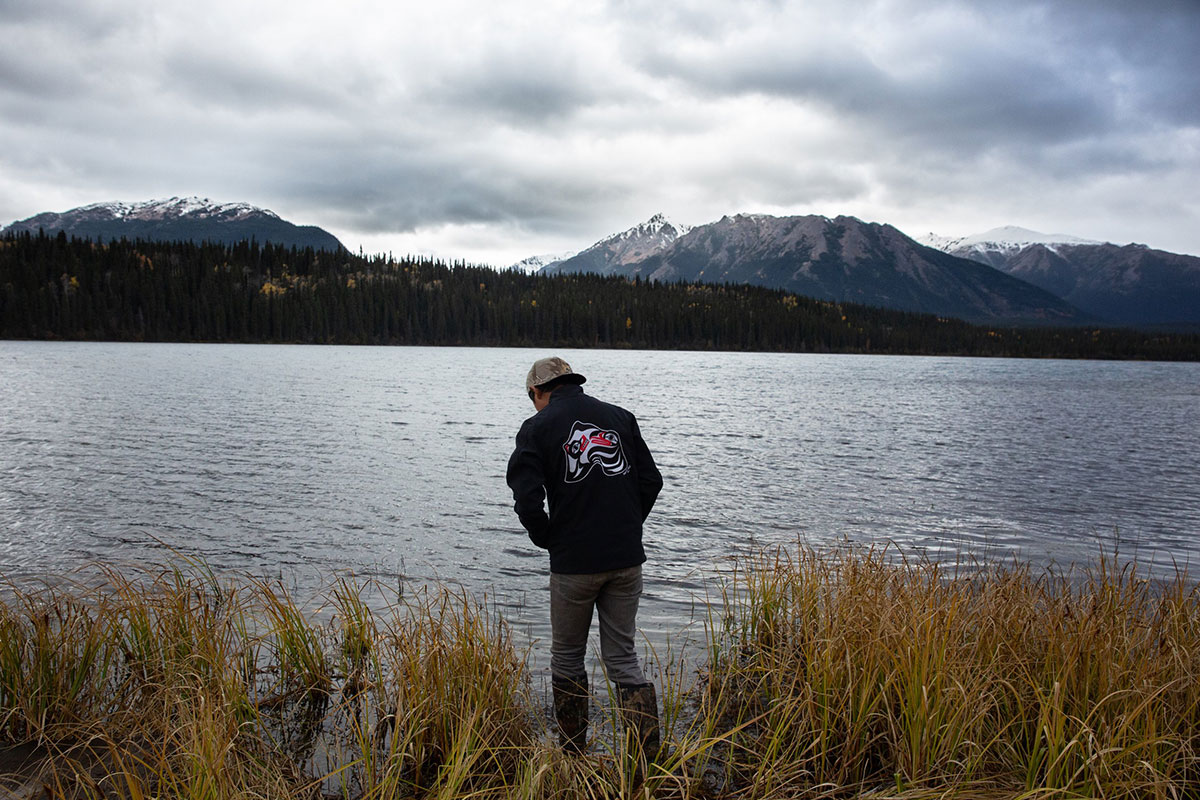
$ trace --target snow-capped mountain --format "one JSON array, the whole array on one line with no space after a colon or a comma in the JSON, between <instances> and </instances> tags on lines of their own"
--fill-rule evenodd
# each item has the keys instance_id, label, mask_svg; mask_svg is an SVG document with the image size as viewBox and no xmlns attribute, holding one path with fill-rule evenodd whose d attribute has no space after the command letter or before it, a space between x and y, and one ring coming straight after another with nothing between
<instances>
[{"instance_id":1,"label":"snow-capped mountain","mask_svg":"<svg viewBox=\"0 0 1200 800\"><path fill-rule=\"evenodd\" d=\"M652 280L751 284L781 289L816 298L952 316L975 321L1048 324L1079 324L1086 319L1077 310L1050 293L976 262L921 247L892 226L867 223L852 217L797 216L779 217L762 214L740 214L680 232L658 216L641 225L605 239L576 256L555 266L551 271L616 274Z\"/></svg>"},{"instance_id":2,"label":"snow-capped mountain","mask_svg":"<svg viewBox=\"0 0 1200 800\"><path fill-rule=\"evenodd\" d=\"M950 237L940 236L932 232L916 238L919 243L958 255L963 250L983 252L992 251L1013 252L1033 244L1041 244L1050 246L1065 244L1101 244L1101 242L1063 234L1046 234L1016 226L1003 226L981 233L958 237Z\"/></svg>"},{"instance_id":3,"label":"snow-capped mountain","mask_svg":"<svg viewBox=\"0 0 1200 800\"><path fill-rule=\"evenodd\" d=\"M62 212L46 212L12 223L0 233L44 231L49 234L63 232L69 235L101 241L123 238L129 239L210 241L231 244L250 239L277 244L335 251L344 248L333 235L315 226L298 226L282 219L274 212L245 203L219 203L200 197L172 197L141 202L101 202Z\"/></svg>"},{"instance_id":4,"label":"snow-capped mountain","mask_svg":"<svg viewBox=\"0 0 1200 800\"><path fill-rule=\"evenodd\" d=\"M648 220L625 231L610 236L602 240L599 244L642 240L641 241L657 239L668 243L690 231L691 226L673 222L661 213L657 213Z\"/></svg>"},{"instance_id":5,"label":"snow-capped mountain","mask_svg":"<svg viewBox=\"0 0 1200 800\"><path fill-rule=\"evenodd\" d=\"M610 274L621 271L624 266L638 262L662 250L690 231L692 227L672 222L660 212L643 223L605 238L574 256L544 267L542 271L546 273L583 272Z\"/></svg>"},{"instance_id":6,"label":"snow-capped mountain","mask_svg":"<svg viewBox=\"0 0 1200 800\"><path fill-rule=\"evenodd\" d=\"M1190 328L1200 324L1200 258L1166 252L1135 244L1119 245L1063 235L1049 235L1010 226L956 239L929 234L919 241L949 254L979 262L1046 290L1093 316L1122 325Z\"/></svg>"},{"instance_id":7,"label":"snow-capped mountain","mask_svg":"<svg viewBox=\"0 0 1200 800\"><path fill-rule=\"evenodd\" d=\"M968 258L1002 270L1009 259L1031 246L1040 245L1054 251L1064 245L1099 245L1105 243L1064 234L1046 234L1016 226L1003 226L980 233L959 237L940 236L932 232L916 238L918 242L958 257Z\"/></svg>"},{"instance_id":8,"label":"snow-capped mountain","mask_svg":"<svg viewBox=\"0 0 1200 800\"><path fill-rule=\"evenodd\" d=\"M569 251L555 254L546 254L531 256L508 266L507 269L530 273L537 272L546 267L554 265L575 255L577 251Z\"/></svg>"},{"instance_id":9,"label":"snow-capped mountain","mask_svg":"<svg viewBox=\"0 0 1200 800\"><path fill-rule=\"evenodd\" d=\"M136 203L116 202L98 203L82 207L66 214L78 213L99 216L107 215L113 219L142 220L164 220L190 216L194 218L241 218L254 215L263 215L279 219L275 213L246 203L215 203L209 199L194 196L185 198L177 197L157 199Z\"/></svg>"}]
</instances>

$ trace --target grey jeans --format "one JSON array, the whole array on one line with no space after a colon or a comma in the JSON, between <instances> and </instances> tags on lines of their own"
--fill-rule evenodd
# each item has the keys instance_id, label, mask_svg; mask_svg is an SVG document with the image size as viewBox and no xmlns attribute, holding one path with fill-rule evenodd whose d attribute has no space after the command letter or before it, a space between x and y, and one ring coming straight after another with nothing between
<instances>
[{"instance_id":1,"label":"grey jeans","mask_svg":"<svg viewBox=\"0 0 1200 800\"><path fill-rule=\"evenodd\" d=\"M641 565L633 567L593 574L550 574L552 644L551 649L551 671L554 676L565 679L587 674L584 664L587 641L594 608L598 612L601 654L609 679L616 683L630 685L646 683L635 649L636 615L643 586Z\"/></svg>"}]
</instances>

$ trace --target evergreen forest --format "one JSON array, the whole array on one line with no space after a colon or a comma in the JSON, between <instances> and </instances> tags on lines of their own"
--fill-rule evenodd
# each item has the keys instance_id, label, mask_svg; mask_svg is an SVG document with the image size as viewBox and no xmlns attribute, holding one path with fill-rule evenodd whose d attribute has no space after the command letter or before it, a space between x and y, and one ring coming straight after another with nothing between
<instances>
[{"instance_id":1,"label":"evergreen forest","mask_svg":"<svg viewBox=\"0 0 1200 800\"><path fill-rule=\"evenodd\" d=\"M648 282L593 275L540 276L422 258L397 258L261 244L251 240L235 244L114 240L106 244L60 235L13 233L0 238L0 338L123 341L583 347L1040 357L1200 360L1200 335L1101 328L1001 328L971 325L955 319L816 300L754 286Z\"/></svg>"}]
</instances>

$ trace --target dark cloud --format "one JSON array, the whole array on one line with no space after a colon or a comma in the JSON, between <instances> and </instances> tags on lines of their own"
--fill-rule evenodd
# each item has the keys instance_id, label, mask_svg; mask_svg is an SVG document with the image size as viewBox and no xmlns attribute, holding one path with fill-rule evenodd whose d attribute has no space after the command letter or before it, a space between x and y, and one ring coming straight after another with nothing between
<instances>
[{"instance_id":1,"label":"dark cloud","mask_svg":"<svg viewBox=\"0 0 1200 800\"><path fill-rule=\"evenodd\" d=\"M118 31L142 24L152 16L153 8L134 2L109 2L79 3L74 0L6 0L3 9L2 24L7 29L26 32L38 29L53 31L58 37L78 43L92 42L110 37Z\"/></svg>"},{"instance_id":2,"label":"dark cloud","mask_svg":"<svg viewBox=\"0 0 1200 800\"><path fill-rule=\"evenodd\" d=\"M589 93L571 81L558 80L558 76L545 73L537 74L526 74L506 79L493 75L487 80L458 85L454 91L446 94L444 99L468 104L476 114L482 111L494 114L506 122L520 125L561 120L589 102Z\"/></svg>"},{"instance_id":3,"label":"dark cloud","mask_svg":"<svg viewBox=\"0 0 1200 800\"><path fill-rule=\"evenodd\" d=\"M1026 51L1001 51L968 41L940 42L937 50L920 54L926 65L916 68L885 69L870 43L838 39L786 47L786 32L760 39L714 42L712 46L651 54L644 63L652 74L685 82L698 95L757 93L800 101L874 131L889 142L902 138L913 144L973 153L1020 142L1055 143L1101 134L1114 125L1112 101L1099 88L1048 62L1036 46Z\"/></svg>"},{"instance_id":4,"label":"dark cloud","mask_svg":"<svg viewBox=\"0 0 1200 800\"><path fill-rule=\"evenodd\" d=\"M1099 0L1091 4L1071 3L1051 7L1049 13L1051 24L1060 26L1073 51L1104 60L1114 93L1127 112L1167 124L1200 125L1200 4L1189 0L1129 3L1116 0Z\"/></svg>"},{"instance_id":5,"label":"dark cloud","mask_svg":"<svg viewBox=\"0 0 1200 800\"><path fill-rule=\"evenodd\" d=\"M784 213L854 213L880 221L926 213L931 228L974 207L980 217L1045 203L1056 220L1129 220L1145 195L1144 241L1156 231L1200 229L1195 203L1178 188L1200 179L1195 128L1200 124L1200 3L1145 0L1018 0L845 2L600 0L567 6L444 0L436 6L353 0L334 14L326 4L266 0L250 5L224 0L197 7L136 1L9 0L0 23L0 172L0 213L22 218L57 204L192 193L300 211L307 222L329 221L342 238L426 235L469 228L474 242L509 237L594 237L661 211L693 223L748 209Z\"/></svg>"},{"instance_id":6,"label":"dark cloud","mask_svg":"<svg viewBox=\"0 0 1200 800\"><path fill-rule=\"evenodd\" d=\"M444 73L424 87L420 98L431 107L477 117L493 116L499 121L519 127L525 127L565 121L578 111L599 101L611 92L607 91L605 76L598 67L585 63L573 53L500 47L473 54L469 60Z\"/></svg>"},{"instance_id":7,"label":"dark cloud","mask_svg":"<svg viewBox=\"0 0 1200 800\"><path fill-rule=\"evenodd\" d=\"M522 224L536 228L559 229L582 217L589 217L596 207L618 202L636 187L618 181L582 181L570 173L549 173L474 157L448 146L436 152L409 136L407 143L367 143L323 151L319 144L296 147L287 160L307 165L303 170L276 173L271 179L272 191L283 196L302 197L328 207L343 224L368 233L411 233L429 225Z\"/></svg>"},{"instance_id":8,"label":"dark cloud","mask_svg":"<svg viewBox=\"0 0 1200 800\"><path fill-rule=\"evenodd\" d=\"M105 51L119 29L84 12L77 15L56 7L57 3L47 3L45 8L24 8L24 13L10 14L7 5L0 19L0 35L10 45L0 48L0 94L9 98L23 97L48 102L58 101L91 100L95 87L103 85L107 76L120 68L105 57Z\"/></svg>"},{"instance_id":9,"label":"dark cloud","mask_svg":"<svg viewBox=\"0 0 1200 800\"><path fill-rule=\"evenodd\" d=\"M48 98L68 96L79 93L81 88L77 81L73 80L70 73L45 68L47 65L25 50L13 48L2 48L0 52L0 97L11 102L13 98L28 97Z\"/></svg>"},{"instance_id":10,"label":"dark cloud","mask_svg":"<svg viewBox=\"0 0 1200 800\"><path fill-rule=\"evenodd\" d=\"M192 50L185 50L167 55L161 66L160 92L164 95L177 97L179 102L206 108L236 109L249 115L292 108L337 109L345 99L345 95L338 92L336 84L314 82L307 76L285 65L279 65L255 58L253 54L239 54L235 59L230 53Z\"/></svg>"}]
</instances>

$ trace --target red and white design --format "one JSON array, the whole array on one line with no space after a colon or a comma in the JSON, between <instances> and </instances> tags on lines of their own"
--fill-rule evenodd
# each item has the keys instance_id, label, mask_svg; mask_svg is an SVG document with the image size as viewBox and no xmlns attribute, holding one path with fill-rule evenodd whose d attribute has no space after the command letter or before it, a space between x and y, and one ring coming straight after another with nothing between
<instances>
[{"instance_id":1,"label":"red and white design","mask_svg":"<svg viewBox=\"0 0 1200 800\"><path fill-rule=\"evenodd\" d=\"M621 448L618 434L614 431L601 429L593 424L576 420L563 447L566 455L565 480L568 483L578 482L587 476L598 463L606 476L618 476L629 472L629 465Z\"/></svg>"}]
</instances>

